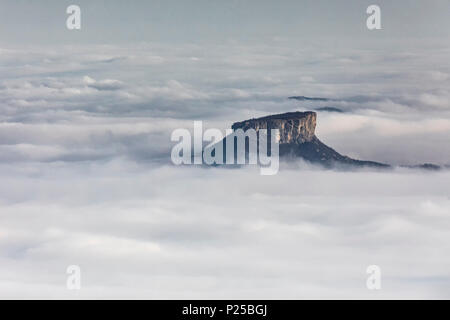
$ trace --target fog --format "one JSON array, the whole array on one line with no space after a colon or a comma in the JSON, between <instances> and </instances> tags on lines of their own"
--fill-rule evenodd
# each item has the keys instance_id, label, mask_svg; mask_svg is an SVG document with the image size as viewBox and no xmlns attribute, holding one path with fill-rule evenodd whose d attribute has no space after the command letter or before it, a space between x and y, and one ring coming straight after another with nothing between
<instances>
[{"instance_id":1,"label":"fog","mask_svg":"<svg viewBox=\"0 0 450 320\"><path fill-rule=\"evenodd\" d=\"M295 168L283 167L276 176L261 176L256 168L238 169L163 166L156 169L145 165L116 160L111 162L93 164L83 163L1 166L1 234L0 296L11 298L105 298L340 298L449 298L449 249L450 172L429 173L412 170L343 172L326 171L299 163ZM382 269L382 291L369 291L366 287L366 267L375 264ZM81 266L82 289L77 291L66 290L66 267L73 264Z\"/></svg>"},{"instance_id":2,"label":"fog","mask_svg":"<svg viewBox=\"0 0 450 320\"><path fill-rule=\"evenodd\" d=\"M264 20L273 13L269 4L261 5L259 18L246 20L252 6L241 10L235 21L247 20L246 30L240 30L227 19L240 4L230 2L231 9L210 29L211 18L200 16L188 29L170 28L164 17L182 16L179 8L164 11L159 26L167 27L158 34L158 20L144 19L139 10L137 31L149 30L142 39L130 35L129 20L114 19L113 28L94 19L88 5L82 2L83 17L87 17L81 33L53 29L65 16L43 19L40 29L32 24L41 7L24 12L24 23L9 29L0 27L0 140L0 298L198 298L263 299L336 298L450 298L450 171L409 170L399 166L427 163L450 165L450 77L448 29L437 24L449 21L445 1L411 7L414 15L398 15L405 7L386 3L383 24L388 32L369 35L364 28L365 5L357 4L363 16L349 10L338 22L324 1L300 12L305 21L291 11L286 25L276 16ZM300 160L282 164L275 176L261 176L257 167L234 169L200 166L174 166L170 160L172 130L179 128L193 129L194 120L203 121L203 127L225 130L238 121L282 112L312 110L323 107L339 108L342 112L318 112L316 133L319 139L342 154L355 158L393 164L393 169L380 171L365 169L340 171L320 168ZM382 273L382 290L368 291L366 267L378 264ZM81 290L66 290L66 267L77 264L81 269ZM10 2L2 14L1 23L15 23L4 12L24 11ZM295 101L289 96L327 97L328 101ZM116 17L124 7L99 12L100 17ZM211 17L218 17L223 10L211 3ZM428 25L426 17L435 17L436 24ZM309 13L323 13L322 21ZM278 14L298 5L291 3Z\"/></svg>"}]
</instances>

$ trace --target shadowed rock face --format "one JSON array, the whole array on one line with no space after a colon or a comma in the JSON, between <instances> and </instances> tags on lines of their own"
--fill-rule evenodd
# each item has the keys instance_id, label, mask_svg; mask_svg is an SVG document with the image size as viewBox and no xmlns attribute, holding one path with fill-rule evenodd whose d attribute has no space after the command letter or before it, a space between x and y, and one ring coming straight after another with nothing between
<instances>
[{"instance_id":1,"label":"shadowed rock face","mask_svg":"<svg viewBox=\"0 0 450 320\"><path fill-rule=\"evenodd\" d=\"M371 161L366 161L356 160L340 154L320 141L315 134L317 113L309 111L307 112L292 112L268 116L234 123L232 126L233 131L240 129L244 130L253 129L258 132L261 129L268 129L268 133L272 129L279 129L280 133L278 139L280 156L291 157L300 157L308 161L321 164L328 167L338 165L381 167L390 167L388 165Z\"/></svg>"}]
</instances>

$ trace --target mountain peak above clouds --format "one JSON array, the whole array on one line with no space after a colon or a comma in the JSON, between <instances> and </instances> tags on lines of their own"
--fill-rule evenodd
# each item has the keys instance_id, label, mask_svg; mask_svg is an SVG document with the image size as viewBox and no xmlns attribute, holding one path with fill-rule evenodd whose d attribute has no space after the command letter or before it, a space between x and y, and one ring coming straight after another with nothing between
<instances>
[{"instance_id":1,"label":"mountain peak above clouds","mask_svg":"<svg viewBox=\"0 0 450 320\"><path fill-rule=\"evenodd\" d=\"M320 164L327 167L340 166L340 165L349 166L385 168L391 167L386 164L370 161L356 160L341 154L326 145L319 140L315 134L317 116L316 112L308 111L304 112L290 112L281 114L271 115L259 118L246 120L234 123L231 128L234 130L241 129L245 131L249 129L253 129L258 132L261 129L278 129L280 132L279 140L280 156L292 158L299 157L312 163Z\"/></svg>"},{"instance_id":2,"label":"mountain peak above clouds","mask_svg":"<svg viewBox=\"0 0 450 320\"><path fill-rule=\"evenodd\" d=\"M286 144L295 143L299 144L312 141L315 135L316 122L317 114L314 112L309 111L305 112L291 112L267 116L255 119L252 119L234 123L231 128L234 130L241 129L245 131L249 129L253 129L258 132L261 129L279 129L280 133L279 142L281 144Z\"/></svg>"}]
</instances>

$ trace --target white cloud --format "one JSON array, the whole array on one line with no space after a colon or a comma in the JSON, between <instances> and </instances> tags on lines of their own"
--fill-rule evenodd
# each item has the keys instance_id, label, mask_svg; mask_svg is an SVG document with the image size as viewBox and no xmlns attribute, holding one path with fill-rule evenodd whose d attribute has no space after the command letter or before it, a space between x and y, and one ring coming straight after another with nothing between
<instances>
[{"instance_id":1,"label":"white cloud","mask_svg":"<svg viewBox=\"0 0 450 320\"><path fill-rule=\"evenodd\" d=\"M20 169L2 165L0 169L3 180L0 205L2 219L0 247L3 253L0 266L1 297L72 297L73 293L65 289L65 268L70 264L81 265L83 281L78 297L177 298L370 298L372 293L365 288L365 267L376 262L383 270L383 290L376 294L382 298L436 298L448 296L448 229L450 222L446 213L449 209L449 174L444 172L431 175L409 170L382 173L372 172L341 172L282 168L278 175L267 178L259 175L257 170L204 169L192 167L165 167L151 168L121 161L99 165L74 165L25 166ZM423 281L423 279L440 279L440 281Z\"/></svg>"},{"instance_id":2,"label":"white cloud","mask_svg":"<svg viewBox=\"0 0 450 320\"><path fill-rule=\"evenodd\" d=\"M412 52L400 45L383 50L330 48L327 44L300 45L279 41L275 44L247 45L231 42L226 45L178 46L148 44L116 46L81 46L42 48L6 48L0 50L0 181L0 297L271 298L321 298L374 297L365 287L365 267L375 263L381 266L385 277L382 298L444 298L449 296L448 247L449 173L402 170L349 172L323 171L302 162L284 164L277 176L263 177L251 168L236 170L168 166L171 145L170 134L174 128L192 128L192 120L203 120L205 127L229 128L234 121L281 112L328 106L344 109L344 114L319 112L317 133L321 140L341 152L362 159L411 164L425 162L450 163L448 54L431 46ZM65 270L69 264L79 264L83 271L83 290L75 295L65 289ZM331 101L302 103L285 99L293 95L328 97Z\"/></svg>"}]
</instances>

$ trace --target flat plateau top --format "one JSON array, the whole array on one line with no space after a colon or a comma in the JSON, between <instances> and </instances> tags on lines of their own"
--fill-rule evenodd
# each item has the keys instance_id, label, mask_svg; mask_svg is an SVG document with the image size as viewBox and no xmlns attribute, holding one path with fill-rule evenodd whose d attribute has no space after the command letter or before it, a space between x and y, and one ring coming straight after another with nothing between
<instances>
[{"instance_id":1,"label":"flat plateau top","mask_svg":"<svg viewBox=\"0 0 450 320\"><path fill-rule=\"evenodd\" d=\"M237 126L246 122L254 121L275 120L287 120L300 119L305 117L309 115L314 115L317 113L310 111L303 112L297 111L295 112L290 112L279 114L266 116L258 118L254 118L234 123L232 127Z\"/></svg>"}]
</instances>

